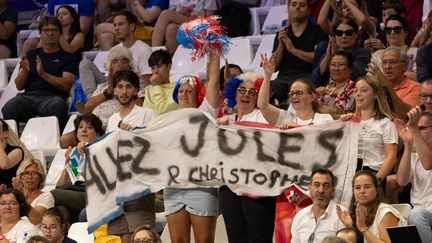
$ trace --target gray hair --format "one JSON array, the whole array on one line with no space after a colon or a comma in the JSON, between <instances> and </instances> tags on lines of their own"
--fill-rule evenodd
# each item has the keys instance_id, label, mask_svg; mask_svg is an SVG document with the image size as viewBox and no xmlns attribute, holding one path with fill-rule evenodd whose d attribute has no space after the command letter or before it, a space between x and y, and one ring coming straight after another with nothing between
<instances>
[{"instance_id":1,"label":"gray hair","mask_svg":"<svg viewBox=\"0 0 432 243\"><path fill-rule=\"evenodd\" d=\"M408 56L406 51L402 48L392 47L387 47L382 53L381 59L382 59L385 53L391 51L392 51L398 54L399 56L400 61L405 62L403 63L408 64L409 62Z\"/></svg>"},{"instance_id":2,"label":"gray hair","mask_svg":"<svg viewBox=\"0 0 432 243\"><path fill-rule=\"evenodd\" d=\"M121 46L117 45L119 46L114 46L110 51L107 58L107 62L105 64L105 69L109 72L112 62L115 58L122 57L126 57L129 61L130 69L131 71L135 71L135 67L132 53L131 52L128 48Z\"/></svg>"}]
</instances>

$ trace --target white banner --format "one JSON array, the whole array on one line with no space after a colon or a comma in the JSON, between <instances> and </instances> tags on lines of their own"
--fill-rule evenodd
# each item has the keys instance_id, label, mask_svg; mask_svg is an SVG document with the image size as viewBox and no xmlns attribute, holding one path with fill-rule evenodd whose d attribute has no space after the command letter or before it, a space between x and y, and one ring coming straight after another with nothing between
<instances>
[{"instance_id":1,"label":"white banner","mask_svg":"<svg viewBox=\"0 0 432 243\"><path fill-rule=\"evenodd\" d=\"M305 189L309 183L311 171L315 168L324 167L332 170L337 179L337 190L335 200L340 203L348 203L351 196L351 179L355 171L357 157L358 123L336 121L320 125L303 127L287 130L248 127L236 125L222 126L217 125L214 119L197 109L182 109L177 111L170 112L153 120L146 129L137 130L133 132L119 131L109 134L103 139L88 147L86 157L86 185L89 232L93 232L97 227L122 214L121 203L169 187L177 187L188 188L197 186L216 187L227 184L230 189L240 195L263 196L277 196L294 182Z\"/></svg>"}]
</instances>

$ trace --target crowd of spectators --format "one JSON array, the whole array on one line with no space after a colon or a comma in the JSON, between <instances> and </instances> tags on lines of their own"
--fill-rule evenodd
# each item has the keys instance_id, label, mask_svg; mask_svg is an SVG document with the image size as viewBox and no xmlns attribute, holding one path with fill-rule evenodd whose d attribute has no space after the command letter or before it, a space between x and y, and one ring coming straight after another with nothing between
<instances>
[{"instance_id":1,"label":"crowd of spectators","mask_svg":"<svg viewBox=\"0 0 432 243\"><path fill-rule=\"evenodd\" d=\"M74 122L75 130L63 135L60 140L61 147L66 149L65 164L72 158L85 161L85 145L107 132L143 127L155 117L177 109L194 108L210 114L221 124L243 121L266 123L284 129L323 124L336 120L348 121L357 118L362 127L359 135L356 173L352 179L352 204L338 206L333 200L336 183L333 173L325 167L312 171L308 190L313 203L296 214L291 226L292 242L391 242L386 228L410 224L416 225L423 243L432 241L432 173L432 38L431 9L422 7L429 1L391 0L380 1L350 0L287 0L288 15L275 36L271 56L261 55L263 75L243 72L237 64L225 59L225 66L220 69L221 57L213 53L208 56L207 80L203 81L197 76L186 75L177 80L170 80L172 57L178 45L175 36L179 25L196 16L210 16L232 1L104 0L47 0L48 16L40 16L38 30L33 31L20 52L19 69L15 80L16 88L23 91L8 101L2 108L3 118L23 122L37 116L56 116L62 131L69 117L69 97L77 95L73 91L77 80L86 98L75 103L79 114ZM62 172L55 190L43 193L46 174L40 161L33 158L4 120L0 120L0 242L75 242L66 236L70 223L86 220L85 179L72 180L66 170ZM192 227L196 242L214 242L216 219L220 212L224 218L229 242L272 242L274 229L276 198L239 196L226 186L219 188L165 188L163 198L172 242L189 242ZM150 194L123 204L124 214L108 222L108 234L117 235L124 242L160 242L158 234L154 233L156 194ZM18 16L16 11L7 7L7 1L0 0L0 58L17 57L16 43ZM95 49L108 52L104 73L82 52ZM406 220L390 204L399 202L410 203L414 208ZM245 9L261 5L259 1L234 1ZM399 200L398 193L409 193L408 200ZM151 47L162 48L153 52Z\"/></svg>"}]
</instances>

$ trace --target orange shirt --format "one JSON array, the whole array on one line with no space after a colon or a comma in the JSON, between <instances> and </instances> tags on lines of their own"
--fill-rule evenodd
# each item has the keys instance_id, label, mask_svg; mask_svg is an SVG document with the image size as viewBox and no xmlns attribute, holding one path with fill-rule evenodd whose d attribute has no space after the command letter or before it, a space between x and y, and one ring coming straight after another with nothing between
<instances>
[{"instance_id":1,"label":"orange shirt","mask_svg":"<svg viewBox=\"0 0 432 243\"><path fill-rule=\"evenodd\" d=\"M399 86L395 87L393 87L393 89L398 96L406 103L413 107L420 104L420 96L419 98L420 92L420 83L417 82L409 79L410 78L405 77L405 79L401 82Z\"/></svg>"}]
</instances>

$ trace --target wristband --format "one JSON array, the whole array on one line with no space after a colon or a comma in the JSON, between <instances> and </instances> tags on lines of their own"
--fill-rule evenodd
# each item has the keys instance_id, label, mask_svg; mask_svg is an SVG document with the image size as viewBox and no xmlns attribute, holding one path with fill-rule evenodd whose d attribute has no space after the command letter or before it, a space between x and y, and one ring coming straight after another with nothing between
<instances>
[{"instance_id":1,"label":"wristband","mask_svg":"<svg viewBox=\"0 0 432 243\"><path fill-rule=\"evenodd\" d=\"M113 94L109 94L108 91L108 89L105 89L103 92L104 97L108 100L112 98L113 96Z\"/></svg>"}]
</instances>

